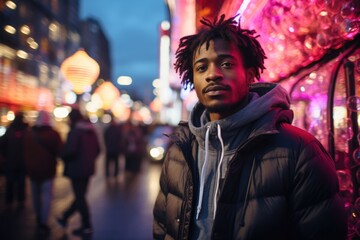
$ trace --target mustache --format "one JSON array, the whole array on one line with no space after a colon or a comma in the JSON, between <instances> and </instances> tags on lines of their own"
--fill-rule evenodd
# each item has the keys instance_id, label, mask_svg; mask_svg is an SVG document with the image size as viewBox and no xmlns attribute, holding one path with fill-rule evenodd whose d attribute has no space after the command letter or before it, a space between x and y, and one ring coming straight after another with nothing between
<instances>
[{"instance_id":1,"label":"mustache","mask_svg":"<svg viewBox=\"0 0 360 240\"><path fill-rule=\"evenodd\" d=\"M223 90L230 90L230 87L226 85L220 84L211 84L207 86L201 91L204 93L206 93L210 91Z\"/></svg>"}]
</instances>

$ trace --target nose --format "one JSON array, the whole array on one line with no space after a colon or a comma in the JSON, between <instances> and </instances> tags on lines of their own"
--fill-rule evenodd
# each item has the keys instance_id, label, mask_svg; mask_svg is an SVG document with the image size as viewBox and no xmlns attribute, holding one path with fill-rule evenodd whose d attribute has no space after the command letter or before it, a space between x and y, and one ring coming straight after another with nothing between
<instances>
[{"instance_id":1,"label":"nose","mask_svg":"<svg viewBox=\"0 0 360 240\"><path fill-rule=\"evenodd\" d=\"M210 82L211 81L216 81L221 79L222 77L222 73L220 68L215 64L209 64L207 71L206 81Z\"/></svg>"}]
</instances>

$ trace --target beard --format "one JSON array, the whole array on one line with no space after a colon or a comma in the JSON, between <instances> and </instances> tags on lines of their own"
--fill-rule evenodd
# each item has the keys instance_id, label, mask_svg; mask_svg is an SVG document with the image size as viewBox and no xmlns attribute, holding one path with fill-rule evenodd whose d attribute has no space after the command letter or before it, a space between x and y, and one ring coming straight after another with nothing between
<instances>
[{"instance_id":1,"label":"beard","mask_svg":"<svg viewBox=\"0 0 360 240\"><path fill-rule=\"evenodd\" d=\"M218 104L220 105L215 105L205 106L205 107L209 113L216 113L220 114L222 113L231 111L231 109L234 109L234 106L228 105Z\"/></svg>"},{"instance_id":2,"label":"beard","mask_svg":"<svg viewBox=\"0 0 360 240\"><path fill-rule=\"evenodd\" d=\"M209 114L217 114L223 117L225 117L233 114L237 112L241 109L247 105L248 101L248 97L244 97L246 98L241 101L232 103L220 102L215 102L207 104L203 104Z\"/></svg>"}]
</instances>

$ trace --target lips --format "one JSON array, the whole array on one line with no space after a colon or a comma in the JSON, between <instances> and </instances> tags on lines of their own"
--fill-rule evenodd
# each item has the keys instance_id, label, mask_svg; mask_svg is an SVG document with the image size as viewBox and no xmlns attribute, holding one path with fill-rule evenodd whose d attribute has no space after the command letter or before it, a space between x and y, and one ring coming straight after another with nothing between
<instances>
[{"instance_id":1,"label":"lips","mask_svg":"<svg viewBox=\"0 0 360 240\"><path fill-rule=\"evenodd\" d=\"M224 85L210 85L206 87L203 91L205 93L219 91L224 91L229 90L229 87Z\"/></svg>"}]
</instances>

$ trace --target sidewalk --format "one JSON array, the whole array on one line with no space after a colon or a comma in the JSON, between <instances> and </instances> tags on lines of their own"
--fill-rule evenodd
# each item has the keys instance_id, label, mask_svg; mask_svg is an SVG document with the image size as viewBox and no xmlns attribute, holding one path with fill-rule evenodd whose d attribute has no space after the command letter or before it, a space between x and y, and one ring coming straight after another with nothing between
<instances>
[{"instance_id":1,"label":"sidewalk","mask_svg":"<svg viewBox=\"0 0 360 240\"><path fill-rule=\"evenodd\" d=\"M100 240L128 240L137 239L141 240L152 239L152 208L159 189L159 178L161 167L159 164L150 164L145 159L141 173L133 175L127 173L117 177L109 177L107 180L104 175L104 157L102 154L98 159L96 173L91 180L87 197L94 229L92 236L85 239ZM0 239L9 240L35 240L39 239L62 240L75 240L83 238L72 235L72 231L80 226L80 216L77 214L69 219L68 228L64 230L55 222L55 217L59 216L72 200L72 194L69 180L61 175L63 165L59 165L59 173L55 180L53 205L49 223L51 230L51 235L46 238L41 238L36 231L35 215L31 203L30 186L28 180L27 185L27 198L24 208L18 208L15 203L12 207L6 207L4 203L4 196L5 180L3 176L0 176Z\"/></svg>"}]
</instances>

